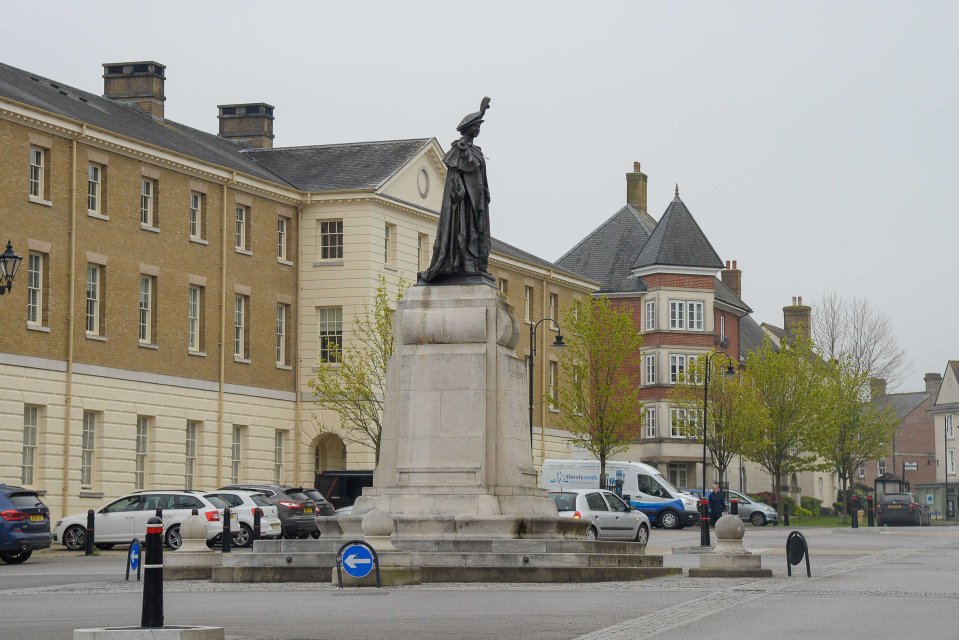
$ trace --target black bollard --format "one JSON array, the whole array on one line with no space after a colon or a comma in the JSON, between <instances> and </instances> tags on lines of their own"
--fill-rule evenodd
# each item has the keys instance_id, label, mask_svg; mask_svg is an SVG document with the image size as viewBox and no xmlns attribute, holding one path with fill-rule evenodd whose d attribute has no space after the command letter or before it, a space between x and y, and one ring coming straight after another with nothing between
<instances>
[{"instance_id":1,"label":"black bollard","mask_svg":"<svg viewBox=\"0 0 959 640\"><path fill-rule=\"evenodd\" d=\"M875 512L873 498L872 494L866 497L867 503L867 527L875 527Z\"/></svg>"},{"instance_id":2,"label":"black bollard","mask_svg":"<svg viewBox=\"0 0 959 640\"><path fill-rule=\"evenodd\" d=\"M739 514L739 504L738 499L733 498L730 502L730 514L738 516Z\"/></svg>"},{"instance_id":3,"label":"black bollard","mask_svg":"<svg viewBox=\"0 0 959 640\"><path fill-rule=\"evenodd\" d=\"M85 554L83 555L89 556L93 554L95 539L95 513L93 509L89 509L87 513L87 522L85 538Z\"/></svg>"},{"instance_id":4,"label":"black bollard","mask_svg":"<svg viewBox=\"0 0 959 640\"><path fill-rule=\"evenodd\" d=\"M144 585L141 620L141 627L148 628L158 628L164 626L163 601L163 529L162 520L152 516L147 522L143 581Z\"/></svg>"},{"instance_id":5,"label":"black bollard","mask_svg":"<svg viewBox=\"0 0 959 640\"><path fill-rule=\"evenodd\" d=\"M231 512L230 507L225 507L223 514L224 522L223 520L222 539L222 552L227 553L231 552L232 541L231 524L230 522L231 518Z\"/></svg>"},{"instance_id":6,"label":"black bollard","mask_svg":"<svg viewBox=\"0 0 959 640\"><path fill-rule=\"evenodd\" d=\"M859 528L858 509L858 499L856 495L853 495L850 500L851 510L851 528Z\"/></svg>"},{"instance_id":7,"label":"black bollard","mask_svg":"<svg viewBox=\"0 0 959 640\"><path fill-rule=\"evenodd\" d=\"M252 539L255 541L260 539L261 535L260 530L261 524L262 510L258 507L253 508L253 528Z\"/></svg>"},{"instance_id":8,"label":"black bollard","mask_svg":"<svg viewBox=\"0 0 959 640\"><path fill-rule=\"evenodd\" d=\"M163 511L161 507L157 507L155 511L155 514L157 518L161 518L162 521L162 513Z\"/></svg>"},{"instance_id":9,"label":"black bollard","mask_svg":"<svg viewBox=\"0 0 959 640\"><path fill-rule=\"evenodd\" d=\"M708 501L704 496L700 502L700 514L701 536L701 547L710 547L709 519L708 508Z\"/></svg>"},{"instance_id":10,"label":"black bollard","mask_svg":"<svg viewBox=\"0 0 959 640\"><path fill-rule=\"evenodd\" d=\"M784 503L783 518L783 526L790 526L789 514L789 510L788 503Z\"/></svg>"}]
</instances>

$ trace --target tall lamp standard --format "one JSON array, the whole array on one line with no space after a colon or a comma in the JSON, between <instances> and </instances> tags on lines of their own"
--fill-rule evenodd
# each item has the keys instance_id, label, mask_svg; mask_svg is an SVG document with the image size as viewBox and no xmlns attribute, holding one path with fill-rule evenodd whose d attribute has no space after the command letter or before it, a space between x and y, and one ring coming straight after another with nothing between
<instances>
[{"instance_id":1,"label":"tall lamp standard","mask_svg":"<svg viewBox=\"0 0 959 640\"><path fill-rule=\"evenodd\" d=\"M14 278L19 267L22 257L14 253L11 241L8 240L5 252L0 255L0 296L11 290Z\"/></svg>"},{"instance_id":2,"label":"tall lamp standard","mask_svg":"<svg viewBox=\"0 0 959 640\"><path fill-rule=\"evenodd\" d=\"M700 505L701 547L710 547L709 520L706 493L707 440L708 404L708 388L712 361L717 355L721 355L730 361L724 374L727 378L735 375L732 359L725 353L717 351L705 356L704 393L703 432L702 477L702 497ZM728 340L720 341L720 346L724 347L728 346Z\"/></svg>"},{"instance_id":3,"label":"tall lamp standard","mask_svg":"<svg viewBox=\"0 0 959 640\"><path fill-rule=\"evenodd\" d=\"M533 437L534 390L534 360L536 353L536 333L540 324L546 321L550 321L559 328L558 323L551 318L544 318L535 323L530 323L530 336L529 340L530 350L528 360L528 386L529 408L529 421L531 452L532 455ZM561 333L557 333L557 335L552 346L559 348L566 346ZM545 436L545 424L544 426L544 438Z\"/></svg>"}]
</instances>

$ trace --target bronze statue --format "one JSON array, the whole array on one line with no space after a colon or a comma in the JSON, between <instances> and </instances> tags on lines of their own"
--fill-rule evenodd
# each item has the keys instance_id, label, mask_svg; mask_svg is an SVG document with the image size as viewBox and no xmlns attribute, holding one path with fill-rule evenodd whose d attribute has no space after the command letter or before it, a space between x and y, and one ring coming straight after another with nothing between
<instances>
[{"instance_id":1,"label":"bronze statue","mask_svg":"<svg viewBox=\"0 0 959 640\"><path fill-rule=\"evenodd\" d=\"M490 97L483 97L480 110L466 116L456 128L462 134L443 158L448 169L436 237L430 267L419 274L419 283L442 284L486 283L491 284L495 281L487 270L491 242L490 238L488 205L490 200L485 159L480 148L472 142L479 134L484 115L490 105Z\"/></svg>"}]
</instances>

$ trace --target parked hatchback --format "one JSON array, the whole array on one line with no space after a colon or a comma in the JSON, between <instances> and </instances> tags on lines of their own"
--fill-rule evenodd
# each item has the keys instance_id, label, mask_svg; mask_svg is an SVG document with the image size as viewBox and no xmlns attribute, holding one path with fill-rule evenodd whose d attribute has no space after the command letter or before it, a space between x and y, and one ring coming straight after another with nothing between
<instances>
[{"instance_id":1,"label":"parked hatchback","mask_svg":"<svg viewBox=\"0 0 959 640\"><path fill-rule=\"evenodd\" d=\"M13 564L25 562L35 550L51 547L51 532L49 510L40 499L36 491L0 483L0 560L6 563Z\"/></svg>"},{"instance_id":2,"label":"parked hatchback","mask_svg":"<svg viewBox=\"0 0 959 640\"><path fill-rule=\"evenodd\" d=\"M925 506L917 501L912 493L887 493L880 496L878 503L877 524L883 526L898 524L910 524L920 526L926 526L931 525L931 517Z\"/></svg>"},{"instance_id":3,"label":"parked hatchback","mask_svg":"<svg viewBox=\"0 0 959 640\"><path fill-rule=\"evenodd\" d=\"M179 529L182 522L196 509L203 518L207 529L207 541L212 540L222 533L222 513L225 503L204 498L200 491L169 491L157 490L136 492L119 498L96 510L94 523L95 531L95 545L103 550L118 544L129 543L134 537L144 541L147 522L155 513L158 508L162 509L162 518L164 529L164 544L176 550L181 544ZM57 523L53 541L63 544L69 550L85 549L87 513L82 512L66 517Z\"/></svg>"},{"instance_id":4,"label":"parked hatchback","mask_svg":"<svg viewBox=\"0 0 959 640\"><path fill-rule=\"evenodd\" d=\"M277 509L264 494L252 491L236 490L222 490L209 493L203 496L212 500L219 500L230 506L232 514L236 514L239 524L232 535L233 545L240 547L248 547L253 543L254 519L253 510L257 508L261 509L260 532L260 538L277 538L281 536L282 524L277 514Z\"/></svg>"},{"instance_id":5,"label":"parked hatchback","mask_svg":"<svg viewBox=\"0 0 959 640\"><path fill-rule=\"evenodd\" d=\"M613 493L605 490L579 490L552 491L548 494L556 506L560 516L584 520L590 523L586 536L588 540L623 540L634 541L646 544L649 538L650 524L648 517L640 511L635 510Z\"/></svg>"},{"instance_id":6,"label":"parked hatchback","mask_svg":"<svg viewBox=\"0 0 959 640\"><path fill-rule=\"evenodd\" d=\"M778 520L778 513L773 507L765 503L757 501L737 491L731 490L725 490L727 509L729 509L731 500L735 498L738 502L738 514L741 520L752 523L755 526L764 526L769 523L777 524ZM697 489L687 491L698 498L701 494L701 490ZM707 490L707 498L712 492L711 490Z\"/></svg>"},{"instance_id":7,"label":"parked hatchback","mask_svg":"<svg viewBox=\"0 0 959 640\"><path fill-rule=\"evenodd\" d=\"M219 490L242 490L253 491L263 494L277 509L277 513L281 523L282 536L286 538L305 538L318 533L315 520L317 513L317 506L300 488L287 485L255 484L230 484Z\"/></svg>"}]
</instances>

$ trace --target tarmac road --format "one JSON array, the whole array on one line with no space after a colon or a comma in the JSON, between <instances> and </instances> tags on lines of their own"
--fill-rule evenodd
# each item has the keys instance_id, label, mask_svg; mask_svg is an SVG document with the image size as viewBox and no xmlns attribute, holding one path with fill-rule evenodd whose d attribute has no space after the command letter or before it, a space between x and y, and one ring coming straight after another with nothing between
<instances>
[{"instance_id":1,"label":"tarmac road","mask_svg":"<svg viewBox=\"0 0 959 640\"><path fill-rule=\"evenodd\" d=\"M912 637L934 640L959 638L959 527L883 529L804 529L811 551L813 578L807 578L803 567L796 567L788 579L783 549L788 528L747 528L746 547L763 553L763 565L774 570L773 579L712 579L675 576L634 583L531 585L520 584L488 585L457 584L339 591L327 584L226 585L192 582L166 582L166 624L208 624L224 627L229 639L419 640L423 639L632 640L657 637L669 640L692 637L756 639L862 638L872 640ZM75 628L136 625L140 618L141 585L123 582L124 550L87 558L58 551L39 553L23 565L0 565L0 601L3 611L0 640L68 640ZM698 544L698 531L667 532L654 529L648 553L663 553L665 565L687 568L699 564L695 555L670 551Z\"/></svg>"}]
</instances>

